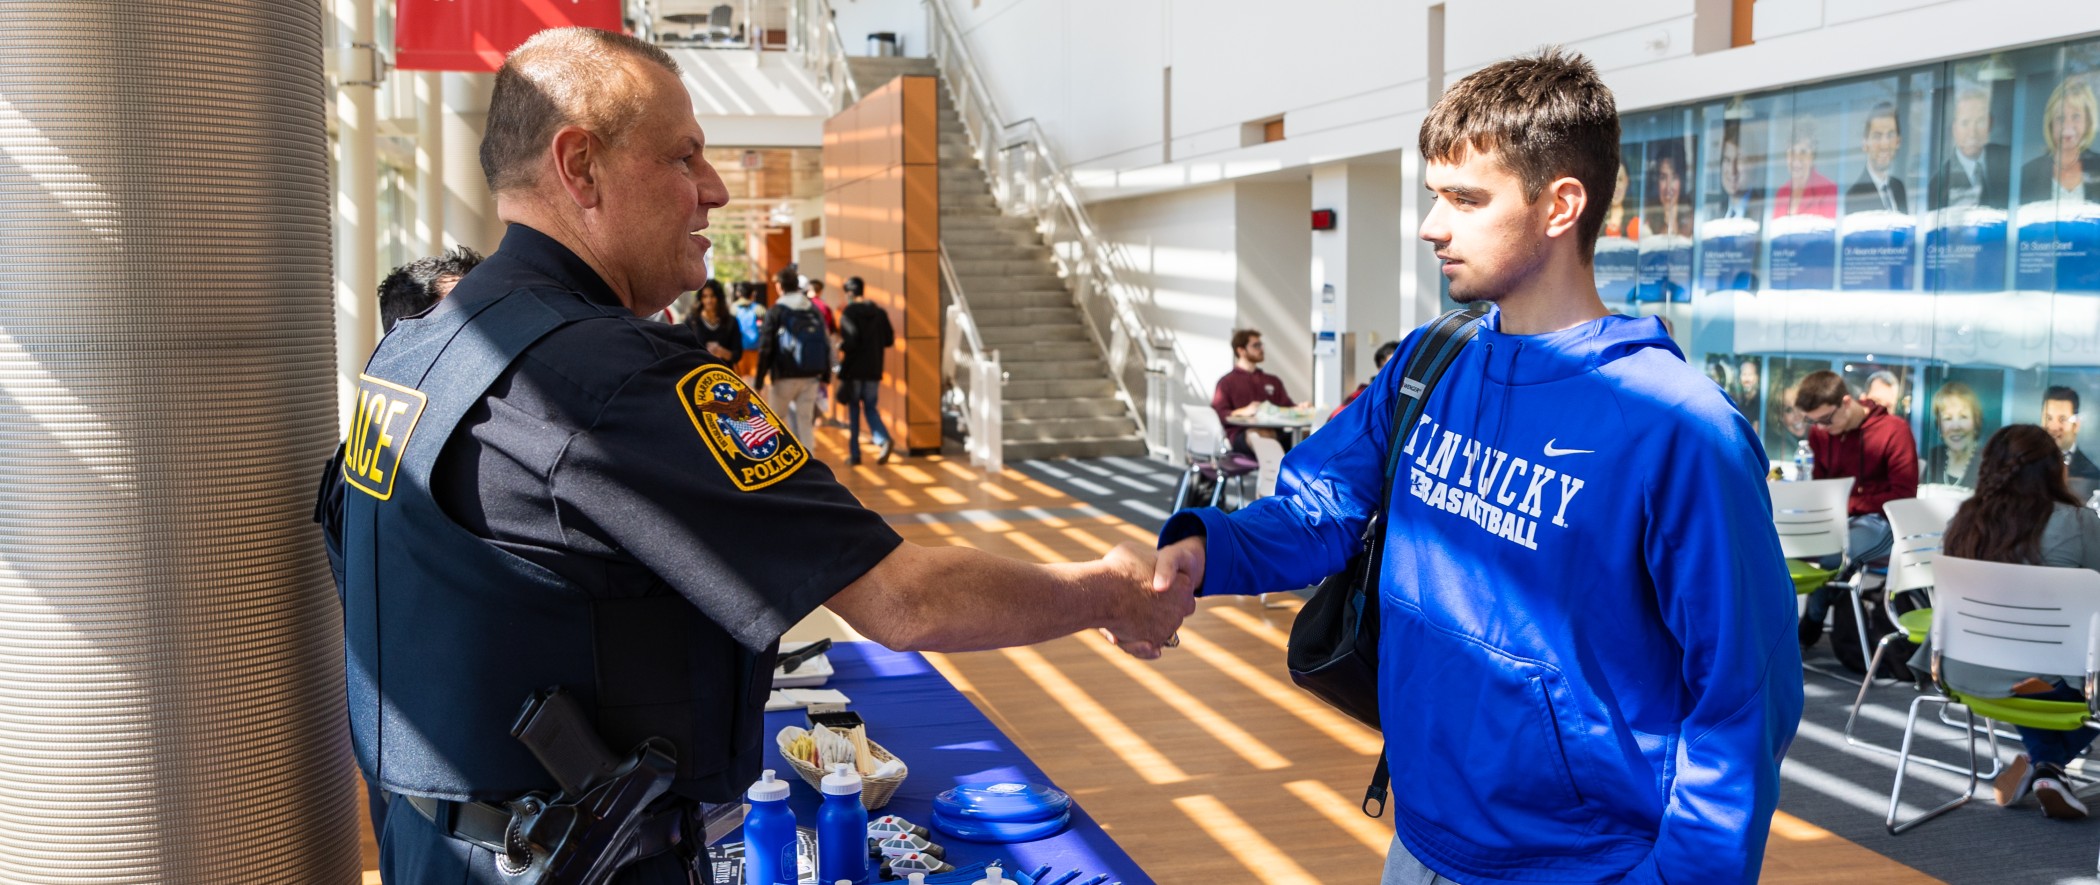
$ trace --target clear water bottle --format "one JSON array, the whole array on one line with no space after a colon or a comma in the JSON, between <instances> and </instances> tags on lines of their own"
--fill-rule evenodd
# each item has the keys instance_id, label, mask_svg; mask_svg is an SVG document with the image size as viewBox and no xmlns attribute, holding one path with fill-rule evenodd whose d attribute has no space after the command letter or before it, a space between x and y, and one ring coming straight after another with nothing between
<instances>
[{"instance_id":1,"label":"clear water bottle","mask_svg":"<svg viewBox=\"0 0 2100 885\"><path fill-rule=\"evenodd\" d=\"M761 780L753 784L746 793L751 807L744 821L745 849L745 882L751 885L795 885L798 881L796 822L792 810L788 807L789 783L776 779L774 770L765 770Z\"/></svg>"},{"instance_id":2,"label":"clear water bottle","mask_svg":"<svg viewBox=\"0 0 2100 885\"><path fill-rule=\"evenodd\" d=\"M867 811L862 802L862 780L851 764L839 763L821 781L822 802L818 814L817 836L818 846L818 882L834 882L845 880L860 884L868 879Z\"/></svg>"},{"instance_id":3,"label":"clear water bottle","mask_svg":"<svg viewBox=\"0 0 2100 885\"><path fill-rule=\"evenodd\" d=\"M1814 457L1809 441L1801 440L1797 444L1794 460L1795 471L1793 479L1797 481L1806 481L1813 478L1814 464Z\"/></svg>"}]
</instances>

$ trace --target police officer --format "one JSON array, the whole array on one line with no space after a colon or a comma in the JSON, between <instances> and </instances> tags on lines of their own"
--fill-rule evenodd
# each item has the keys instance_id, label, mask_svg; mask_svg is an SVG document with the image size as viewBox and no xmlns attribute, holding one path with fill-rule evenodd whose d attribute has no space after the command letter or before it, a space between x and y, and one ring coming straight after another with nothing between
<instances>
[{"instance_id":1,"label":"police officer","mask_svg":"<svg viewBox=\"0 0 2100 885\"><path fill-rule=\"evenodd\" d=\"M1110 630L1134 655L1155 656L1193 605L1188 585L1153 591L1149 549L1121 548L1099 563L1031 565L963 548L906 544L847 492L739 377L672 327L642 321L706 279L708 212L727 203L673 60L656 47L618 34L576 28L543 32L512 53L497 76L480 160L508 231L499 248L430 313L402 321L382 342L363 374L338 481L348 486L331 538L342 553L350 711L359 766L393 797L380 847L385 882L514 883L501 868L532 854L516 844L528 794L554 794L554 776L510 731L523 701L557 685L580 703L598 737L619 753L650 743L676 760L671 791L647 809L616 883L706 882L693 863L693 808L734 800L760 769L762 710L780 634L823 604L874 641L896 649L970 650L1036 642L1092 627Z\"/></svg>"}]
</instances>

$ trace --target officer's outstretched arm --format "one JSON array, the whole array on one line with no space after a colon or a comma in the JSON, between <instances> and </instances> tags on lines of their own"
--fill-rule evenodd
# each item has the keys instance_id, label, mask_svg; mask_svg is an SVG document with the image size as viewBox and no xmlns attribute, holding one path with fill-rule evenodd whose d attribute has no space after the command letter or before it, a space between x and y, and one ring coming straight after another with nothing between
<instances>
[{"instance_id":1,"label":"officer's outstretched arm","mask_svg":"<svg viewBox=\"0 0 2100 885\"><path fill-rule=\"evenodd\" d=\"M1125 543L1097 562L1036 565L961 547L927 547L904 542L874 568L831 598L827 605L856 630L891 649L954 652L1032 644L1092 628L1108 629L1135 655L1154 658L1194 607L1192 582L1178 582L1155 592L1151 549Z\"/></svg>"}]
</instances>

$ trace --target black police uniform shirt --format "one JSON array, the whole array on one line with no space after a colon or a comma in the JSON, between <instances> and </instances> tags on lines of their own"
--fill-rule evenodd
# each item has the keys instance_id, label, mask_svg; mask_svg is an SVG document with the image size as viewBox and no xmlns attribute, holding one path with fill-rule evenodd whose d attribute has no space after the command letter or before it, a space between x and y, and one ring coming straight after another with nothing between
<instances>
[{"instance_id":1,"label":"black police uniform shirt","mask_svg":"<svg viewBox=\"0 0 2100 885\"><path fill-rule=\"evenodd\" d=\"M662 583L684 596L743 647L758 652L888 555L902 541L878 515L866 509L780 424L735 428L745 447L702 428L715 416L686 406L697 378L733 398L751 394L732 373L705 371L722 365L680 327L624 316L569 324L535 342L502 373L446 443L432 472L433 495L448 515L469 531L508 552L549 569L599 597L641 596ZM589 302L619 309L619 299L587 264L560 243L528 227L513 224L497 252L458 284L530 275L539 286L569 291Z\"/></svg>"}]
</instances>

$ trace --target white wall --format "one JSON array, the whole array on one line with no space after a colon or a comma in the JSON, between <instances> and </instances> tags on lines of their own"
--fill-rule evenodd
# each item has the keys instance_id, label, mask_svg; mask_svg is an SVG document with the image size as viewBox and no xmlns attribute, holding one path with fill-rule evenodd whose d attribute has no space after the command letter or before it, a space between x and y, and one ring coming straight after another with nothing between
<instances>
[{"instance_id":1,"label":"white wall","mask_svg":"<svg viewBox=\"0 0 2100 885\"><path fill-rule=\"evenodd\" d=\"M1234 185L1236 326L1262 329L1267 360L1262 369L1278 377L1294 401L1312 401L1312 344L1307 321L1312 302L1310 271L1313 249L1308 233L1313 187L1310 180L1243 182Z\"/></svg>"},{"instance_id":2,"label":"white wall","mask_svg":"<svg viewBox=\"0 0 2100 885\"><path fill-rule=\"evenodd\" d=\"M875 32L893 32L899 36L903 55L911 57L927 56L926 13L920 0L830 0L839 32L847 54L853 56L868 55L867 34Z\"/></svg>"},{"instance_id":3,"label":"white wall","mask_svg":"<svg viewBox=\"0 0 2100 885\"><path fill-rule=\"evenodd\" d=\"M1399 149L1412 149L1432 81L1428 0L1314 0L1293 4L1237 0L974 0L946 1L1007 119L1038 118L1091 197L1104 199L1195 186ZM2015 15L1999 0L1758 0L1756 45L1697 54L1693 32L1727 14L1730 3L1701 0L1448 0L1441 49L1446 84L1497 59L1555 41L1585 53L1598 65L1627 111L2100 33L2100 4L2088 0L2022 0ZM1285 117L1286 141L1241 147L1240 125L1280 114ZM840 0L842 18L847 7L902 0ZM1163 90L1163 68L1173 67L1173 95Z\"/></svg>"},{"instance_id":4,"label":"white wall","mask_svg":"<svg viewBox=\"0 0 2100 885\"><path fill-rule=\"evenodd\" d=\"M1187 359L1191 396L1204 403L1215 380L1229 370L1233 361L1228 340L1239 318L1236 256L1234 187L1221 185L1177 191L1144 198L1103 203L1090 207L1090 214L1103 235L1122 250L1134 274L1126 282L1135 288L1152 324L1175 332L1177 349Z\"/></svg>"},{"instance_id":5,"label":"white wall","mask_svg":"<svg viewBox=\"0 0 2100 885\"><path fill-rule=\"evenodd\" d=\"M786 53L666 48L681 69L681 78L693 101L695 113L711 147L821 147L823 122L830 116L830 106L810 76Z\"/></svg>"}]
</instances>

